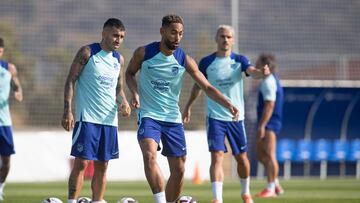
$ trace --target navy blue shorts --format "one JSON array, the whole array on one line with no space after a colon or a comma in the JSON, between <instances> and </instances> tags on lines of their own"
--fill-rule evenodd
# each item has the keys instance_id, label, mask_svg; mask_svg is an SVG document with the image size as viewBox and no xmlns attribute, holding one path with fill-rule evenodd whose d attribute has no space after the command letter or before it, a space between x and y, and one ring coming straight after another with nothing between
<instances>
[{"instance_id":1,"label":"navy blue shorts","mask_svg":"<svg viewBox=\"0 0 360 203\"><path fill-rule=\"evenodd\" d=\"M147 117L145 117L140 120L137 136L139 141L145 138L150 138L156 141L160 145L160 139L163 146L162 155L169 157L181 157L186 155L186 144L183 125L182 123L174 123L170 122L158 121ZM159 146L159 150L161 149Z\"/></svg>"},{"instance_id":2,"label":"navy blue shorts","mask_svg":"<svg viewBox=\"0 0 360 203\"><path fill-rule=\"evenodd\" d=\"M115 159L119 157L118 141L117 132L117 127L113 126L97 124L86 122L79 121L75 123L75 127L73 131L71 155L73 156L82 158L88 160L92 160L107 161L111 159Z\"/></svg>"},{"instance_id":3,"label":"navy blue shorts","mask_svg":"<svg viewBox=\"0 0 360 203\"><path fill-rule=\"evenodd\" d=\"M14 145L13 139L12 128L11 126L0 126L0 155L7 156L11 156L9 155L15 154Z\"/></svg>"},{"instance_id":4,"label":"navy blue shorts","mask_svg":"<svg viewBox=\"0 0 360 203\"><path fill-rule=\"evenodd\" d=\"M222 121L214 119L208 117L207 122L207 137L208 141L209 151L222 151L227 152L227 148L225 144L225 135L228 140L232 150L232 154L237 155L247 151L247 143L246 134L243 121Z\"/></svg>"}]
</instances>

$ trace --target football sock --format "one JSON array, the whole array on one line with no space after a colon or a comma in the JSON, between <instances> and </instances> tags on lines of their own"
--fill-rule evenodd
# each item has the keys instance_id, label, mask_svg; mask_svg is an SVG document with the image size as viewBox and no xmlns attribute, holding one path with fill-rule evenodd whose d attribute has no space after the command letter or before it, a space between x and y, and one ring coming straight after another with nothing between
<instances>
[{"instance_id":1,"label":"football sock","mask_svg":"<svg viewBox=\"0 0 360 203\"><path fill-rule=\"evenodd\" d=\"M68 199L68 203L77 203L77 200L75 199Z\"/></svg>"},{"instance_id":2,"label":"football sock","mask_svg":"<svg viewBox=\"0 0 360 203\"><path fill-rule=\"evenodd\" d=\"M215 199L221 202L223 201L222 195L223 189L223 182L219 182L215 181L216 182L212 182L212 189L213 199Z\"/></svg>"},{"instance_id":3,"label":"football sock","mask_svg":"<svg viewBox=\"0 0 360 203\"><path fill-rule=\"evenodd\" d=\"M244 179L240 178L241 188L241 194L250 194L250 177L248 177Z\"/></svg>"},{"instance_id":4,"label":"football sock","mask_svg":"<svg viewBox=\"0 0 360 203\"><path fill-rule=\"evenodd\" d=\"M164 191L162 192L158 192L160 193L153 194L153 196L155 203L166 203L165 191L164 193Z\"/></svg>"},{"instance_id":5,"label":"football sock","mask_svg":"<svg viewBox=\"0 0 360 203\"><path fill-rule=\"evenodd\" d=\"M267 189L273 192L275 191L275 182L269 182L267 185Z\"/></svg>"}]
</instances>

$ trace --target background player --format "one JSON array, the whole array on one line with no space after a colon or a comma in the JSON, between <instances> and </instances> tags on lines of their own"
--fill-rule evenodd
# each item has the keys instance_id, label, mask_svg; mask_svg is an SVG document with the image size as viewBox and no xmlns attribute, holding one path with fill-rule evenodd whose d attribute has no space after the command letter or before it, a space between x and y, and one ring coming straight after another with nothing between
<instances>
[{"instance_id":1,"label":"background player","mask_svg":"<svg viewBox=\"0 0 360 203\"><path fill-rule=\"evenodd\" d=\"M217 51L203 58L200 62L199 67L201 71L212 85L221 91L236 107L240 112L239 119L234 121L229 113L221 106L214 102L211 98L207 97L207 131L209 150L211 153L210 178L212 183L213 199L214 203L222 203L223 180L224 178L223 166L224 152L228 152L225 143L225 135L228 139L234 156L237 162L237 170L240 180L242 188L241 195L244 202L253 202L250 192L250 166L247 154L247 143L246 134L244 126L244 93L242 73L250 75L256 78L269 74L269 69L266 65L261 69L257 69L251 65L248 59L244 56L233 53L232 48L234 44L234 29L228 25L220 25L217 31L215 39L217 46ZM191 110L192 105L201 92L200 86L194 84L189 100L183 112L183 119L185 123L190 122Z\"/></svg>"},{"instance_id":2,"label":"background player","mask_svg":"<svg viewBox=\"0 0 360 203\"><path fill-rule=\"evenodd\" d=\"M263 79L260 86L258 100L258 105L257 109L258 115L257 140L256 147L257 156L259 160L264 166L266 170L268 184L266 188L256 196L267 198L265 197L274 197L284 192L277 179L279 168L276 156L276 137L280 132L282 125L283 92L283 90L278 77L275 73L277 66L275 58L272 54L261 54L256 62L256 67L259 68L267 64L270 68L271 74Z\"/></svg>"},{"instance_id":3,"label":"background player","mask_svg":"<svg viewBox=\"0 0 360 203\"><path fill-rule=\"evenodd\" d=\"M13 139L12 124L9 107L9 99L10 89L14 90L14 96L16 100L21 102L23 99L23 95L22 90L15 65L7 62L1 59L4 53L5 47L4 40L0 37L0 153L1 157L0 176L0 201L3 201L5 181L9 172L10 168L10 156L15 153Z\"/></svg>"},{"instance_id":4,"label":"background player","mask_svg":"<svg viewBox=\"0 0 360 203\"><path fill-rule=\"evenodd\" d=\"M85 46L80 49L74 59L65 85L64 100L64 112L62 121L62 125L66 131L70 131L74 126L74 120L71 107L75 84L76 81L76 97L75 101L76 109L76 123L73 133L71 155L75 156L75 162L69 178L69 186L68 203L75 203L80 193L81 188L83 184L84 172L89 160L94 160L94 174L91 185L92 191L92 203L105 202L103 199L106 183L106 172L109 160L118 158L119 154L118 147L117 132L118 120L117 115L118 107L123 116L129 116L131 110L123 91L123 74L124 58L114 50L119 48L125 37L125 27L119 19L111 18L104 23L101 42Z\"/></svg>"},{"instance_id":5,"label":"background player","mask_svg":"<svg viewBox=\"0 0 360 203\"><path fill-rule=\"evenodd\" d=\"M180 92L182 86L183 74L186 70L208 96L221 104L231 114L233 118L237 119L238 111L222 94L209 83L199 70L194 60L178 47L183 36L183 31L184 25L183 20L179 15L171 14L163 17L160 30L161 38L161 42L154 42L135 50L126 72L126 80L132 95L131 105L138 110L138 120L139 124L138 133L138 140L143 156L145 175L153 193L154 199L156 203L174 202L180 194L183 185L184 169L186 153L186 146L183 126L178 104ZM170 175L164 193L164 182L162 173L157 163L157 150L159 146L160 139L163 147L162 154L167 157L170 170ZM140 70L139 81L139 87L135 78L135 74Z\"/></svg>"}]
</instances>

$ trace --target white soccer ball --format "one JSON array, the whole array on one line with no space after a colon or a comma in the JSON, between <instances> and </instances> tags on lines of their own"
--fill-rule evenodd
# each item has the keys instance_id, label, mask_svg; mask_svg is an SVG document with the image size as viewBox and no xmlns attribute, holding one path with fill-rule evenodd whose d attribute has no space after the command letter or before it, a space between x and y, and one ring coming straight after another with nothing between
<instances>
[{"instance_id":1,"label":"white soccer ball","mask_svg":"<svg viewBox=\"0 0 360 203\"><path fill-rule=\"evenodd\" d=\"M55 197L50 197L45 199L41 202L44 203L63 203L61 200Z\"/></svg>"},{"instance_id":2,"label":"white soccer ball","mask_svg":"<svg viewBox=\"0 0 360 203\"><path fill-rule=\"evenodd\" d=\"M118 203L137 203L139 202L134 199L130 197L123 197L125 198L121 198L121 199L116 202Z\"/></svg>"},{"instance_id":3,"label":"white soccer ball","mask_svg":"<svg viewBox=\"0 0 360 203\"><path fill-rule=\"evenodd\" d=\"M87 197L81 197L77 199L77 203L90 203L91 201L91 199Z\"/></svg>"},{"instance_id":4,"label":"white soccer ball","mask_svg":"<svg viewBox=\"0 0 360 203\"><path fill-rule=\"evenodd\" d=\"M197 203L197 202L193 197L189 196L182 196L178 198L175 202L176 203Z\"/></svg>"}]
</instances>

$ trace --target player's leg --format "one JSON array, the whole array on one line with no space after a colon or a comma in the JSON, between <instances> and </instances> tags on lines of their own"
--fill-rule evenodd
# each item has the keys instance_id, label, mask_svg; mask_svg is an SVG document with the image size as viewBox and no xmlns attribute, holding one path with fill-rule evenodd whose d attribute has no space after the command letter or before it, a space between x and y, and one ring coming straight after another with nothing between
<instances>
[{"instance_id":1,"label":"player's leg","mask_svg":"<svg viewBox=\"0 0 360 203\"><path fill-rule=\"evenodd\" d=\"M2 161L0 169L0 201L3 201L4 197L3 196L4 193L3 192L5 185L5 181L10 169L10 156L1 156L1 161Z\"/></svg>"},{"instance_id":2,"label":"player's leg","mask_svg":"<svg viewBox=\"0 0 360 203\"><path fill-rule=\"evenodd\" d=\"M75 200L79 197L81 189L83 185L84 180L84 176L85 168L87 167L89 160L86 160L79 157L75 157L74 164L74 165L70 174L68 182L68 199L71 200Z\"/></svg>"},{"instance_id":3,"label":"player's leg","mask_svg":"<svg viewBox=\"0 0 360 203\"><path fill-rule=\"evenodd\" d=\"M139 142L143 157L145 175L149 185L154 195L154 198L156 202L166 202L165 198L164 189L164 179L161 171L159 165L158 167L157 158L157 153L158 143L154 140L150 138L144 138L139 141Z\"/></svg>"},{"instance_id":4,"label":"player's leg","mask_svg":"<svg viewBox=\"0 0 360 203\"><path fill-rule=\"evenodd\" d=\"M11 126L0 126L0 150L1 162L2 162L0 166L0 200L1 202L4 198L4 192L5 182L9 172L10 168L10 163L11 155L15 153L14 147L12 130Z\"/></svg>"},{"instance_id":5,"label":"player's leg","mask_svg":"<svg viewBox=\"0 0 360 203\"><path fill-rule=\"evenodd\" d=\"M232 122L228 123L228 128L227 137L229 141L230 145L232 149L232 152L237 163L237 173L240 178L241 190L241 196L244 203L251 203L253 202L250 191L250 163L247 154L247 142L245 129L243 120L236 122Z\"/></svg>"},{"instance_id":6,"label":"player's leg","mask_svg":"<svg viewBox=\"0 0 360 203\"><path fill-rule=\"evenodd\" d=\"M212 151L211 154L210 176L212 187L213 201L211 202L218 203L222 203L223 199L222 195L223 189L223 185L224 175L223 166L224 152L222 151Z\"/></svg>"},{"instance_id":7,"label":"player's leg","mask_svg":"<svg viewBox=\"0 0 360 203\"><path fill-rule=\"evenodd\" d=\"M212 189L213 198L212 203L222 203L223 199L222 195L223 191L223 183L224 175L222 163L223 163L224 154L227 150L225 143L225 136L227 129L227 122L222 121L210 118L208 118L207 127L207 138L209 151L211 152L211 157L210 174Z\"/></svg>"},{"instance_id":8,"label":"player's leg","mask_svg":"<svg viewBox=\"0 0 360 203\"><path fill-rule=\"evenodd\" d=\"M269 138L267 150L269 154L268 153L269 161L269 166L267 167L271 168L272 172L268 172L268 183L274 183L275 187L275 192L277 195L281 194L285 193L284 192L278 181L279 165L276 156L276 145L277 141L276 138L276 134L274 131L270 130L266 130L266 137L268 137Z\"/></svg>"},{"instance_id":9,"label":"player's leg","mask_svg":"<svg viewBox=\"0 0 360 203\"><path fill-rule=\"evenodd\" d=\"M101 201L103 200L106 186L106 173L108 165L108 161L94 161L94 174L92 180L91 186L92 190L92 201Z\"/></svg>"},{"instance_id":10,"label":"player's leg","mask_svg":"<svg viewBox=\"0 0 360 203\"><path fill-rule=\"evenodd\" d=\"M161 128L160 124L155 120L150 118L144 117L146 118L141 118L139 122L139 126L137 134L138 140L142 153L144 166L144 170L147 181L152 191L155 203L166 203L165 191L164 190L165 185L161 169L158 165L157 160L157 149L158 151L161 135Z\"/></svg>"},{"instance_id":11,"label":"player's leg","mask_svg":"<svg viewBox=\"0 0 360 203\"><path fill-rule=\"evenodd\" d=\"M184 178L185 166L185 162L186 158L187 157L184 156L180 157L167 157L170 171L170 176L167 182L165 192L166 196L166 200L169 202L173 202L179 197L182 190Z\"/></svg>"},{"instance_id":12,"label":"player's leg","mask_svg":"<svg viewBox=\"0 0 360 203\"><path fill-rule=\"evenodd\" d=\"M275 189L275 178L277 177L278 171L278 163L277 163L275 151L276 151L276 136L274 132L270 130L266 130L264 138L261 139L261 146L263 163L267 173L267 181L268 183L266 188L258 194L257 195L257 196L266 198L267 197L274 197L276 196Z\"/></svg>"}]
</instances>

